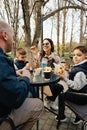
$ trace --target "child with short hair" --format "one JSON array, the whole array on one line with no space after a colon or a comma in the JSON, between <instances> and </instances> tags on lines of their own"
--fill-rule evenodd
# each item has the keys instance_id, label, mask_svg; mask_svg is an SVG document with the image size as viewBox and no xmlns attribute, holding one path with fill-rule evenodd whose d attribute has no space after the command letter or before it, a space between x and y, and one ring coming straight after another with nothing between
<instances>
[{"instance_id":1,"label":"child with short hair","mask_svg":"<svg viewBox=\"0 0 87 130\"><path fill-rule=\"evenodd\" d=\"M59 95L59 114L56 118L57 122L59 117L60 115L60 120L61 122L65 122L67 118L66 117L64 113L65 107L64 101L67 100L68 100L74 103L82 105L87 104L87 99L84 97L74 96L73 98L73 94L69 94L68 92L86 93L87 93L87 47L85 46L76 46L78 47L74 48L73 53L73 61L75 65L74 66L71 70L71 72L69 74L69 78L65 77L65 75L63 74L59 74L59 77L64 80L67 84L69 88L68 89L66 92ZM75 120L73 123L74 124L79 124L81 121L77 116Z\"/></svg>"},{"instance_id":2,"label":"child with short hair","mask_svg":"<svg viewBox=\"0 0 87 130\"><path fill-rule=\"evenodd\" d=\"M27 58L27 52L22 48L18 48L16 51L16 58L14 60L15 68L19 70L19 69L23 69L26 65L28 63Z\"/></svg>"},{"instance_id":3,"label":"child with short hair","mask_svg":"<svg viewBox=\"0 0 87 130\"><path fill-rule=\"evenodd\" d=\"M14 65L16 70L16 74L19 76L21 76L21 70L24 69L30 69L28 64L28 67L26 67L28 63L29 64L28 60L27 62L27 52L22 48L18 48L16 51L16 57L14 61ZM37 96L37 88L33 88L33 85L30 89L29 97L32 97L32 95L35 99ZM33 93L34 93L34 94L33 95Z\"/></svg>"}]
</instances>

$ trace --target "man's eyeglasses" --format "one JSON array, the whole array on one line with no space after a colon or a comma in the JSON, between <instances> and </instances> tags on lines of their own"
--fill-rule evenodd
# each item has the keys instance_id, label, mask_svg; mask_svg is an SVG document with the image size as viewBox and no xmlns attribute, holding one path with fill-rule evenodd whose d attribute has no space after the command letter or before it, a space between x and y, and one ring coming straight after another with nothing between
<instances>
[{"instance_id":1,"label":"man's eyeglasses","mask_svg":"<svg viewBox=\"0 0 87 130\"><path fill-rule=\"evenodd\" d=\"M50 44L48 43L43 43L42 46L45 46L46 44L46 46Z\"/></svg>"}]
</instances>

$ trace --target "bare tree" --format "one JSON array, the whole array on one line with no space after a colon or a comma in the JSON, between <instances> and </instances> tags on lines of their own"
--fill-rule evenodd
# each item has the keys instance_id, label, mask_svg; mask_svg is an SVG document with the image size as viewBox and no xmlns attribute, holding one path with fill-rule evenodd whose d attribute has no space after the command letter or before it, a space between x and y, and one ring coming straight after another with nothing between
<instances>
[{"instance_id":1,"label":"bare tree","mask_svg":"<svg viewBox=\"0 0 87 130\"><path fill-rule=\"evenodd\" d=\"M57 51L59 55L59 38L60 32L59 34L60 30L60 11L58 11L57 16ZM58 8L60 8L60 0L58 0Z\"/></svg>"},{"instance_id":2,"label":"bare tree","mask_svg":"<svg viewBox=\"0 0 87 130\"><path fill-rule=\"evenodd\" d=\"M29 46L36 44L40 38L41 36L41 21L42 23L41 19L42 21L41 12L41 7L46 4L43 0L36 0L38 1L33 0L32 2L27 0L26 1L24 0L21 1L23 12L24 26L25 37L26 45L27 47L31 47ZM32 16L33 15L35 25L33 26L35 26L34 31L33 41L32 39L31 41L31 29L30 25L31 27L30 20ZM31 5L32 3L32 7Z\"/></svg>"},{"instance_id":3,"label":"bare tree","mask_svg":"<svg viewBox=\"0 0 87 130\"><path fill-rule=\"evenodd\" d=\"M32 44L37 44L41 36L41 35L42 31L41 33L42 25L42 21L43 23L42 18L42 13L41 15L42 11L42 2L43 1L39 0L38 1L35 6L35 13L36 11L35 16L35 27L34 36Z\"/></svg>"},{"instance_id":4,"label":"bare tree","mask_svg":"<svg viewBox=\"0 0 87 130\"><path fill-rule=\"evenodd\" d=\"M81 2L78 0L79 2L68 0L58 0L58 8L54 10L51 10L45 14L42 14L42 8L45 7L47 2L49 2L49 0L6 0L2 0L4 1L5 9L7 15L8 21L13 27L15 32L15 43L17 43L18 30L19 26L19 9L20 1L21 1L22 9L23 9L23 13L24 27L23 25L24 32L23 37L25 34L25 39L26 47L29 51L29 47L32 45L37 43L42 36L43 38L43 22L52 16L57 17L57 51L59 52L60 34L60 20L63 21L61 24L63 28L62 38L62 55L64 55L65 46L66 38L65 39L66 33L67 11L69 11L68 9L82 10L81 13L80 17L81 21L80 28L80 42L82 42L83 30L83 26L84 26L83 22L84 12L86 12L87 10L87 8L85 4L84 6L80 4L77 4ZM70 35L71 33L71 39L70 43L72 43L72 35L75 35L73 34L73 30L72 28ZM31 26L31 22L31 21L33 17L34 23L32 23L35 26ZM34 27L33 34L35 35L32 35L31 30L32 32L32 27ZM63 20L63 17L60 17L60 14L63 14L64 18ZM84 4L84 0L81 0L82 4ZM14 44L14 48L16 48L16 44ZM50 33L52 34L52 29ZM53 25L52 28L54 25L53 23ZM66 3L68 4L65 4ZM55 15L56 14L58 15Z\"/></svg>"},{"instance_id":5,"label":"bare tree","mask_svg":"<svg viewBox=\"0 0 87 130\"><path fill-rule=\"evenodd\" d=\"M82 39L84 38L83 35L83 21L84 11L83 10L79 11L81 12L80 15L80 36L79 43L82 44L83 44L84 40ZM82 0L81 6L84 7L84 3L83 5L84 0Z\"/></svg>"},{"instance_id":6,"label":"bare tree","mask_svg":"<svg viewBox=\"0 0 87 130\"><path fill-rule=\"evenodd\" d=\"M13 53L15 56L16 45L18 41L18 34L19 20L19 6L20 0L16 1L17 0L4 0L4 4L7 16L9 24L11 24L12 28L13 26L14 32L14 42L13 49Z\"/></svg>"},{"instance_id":7,"label":"bare tree","mask_svg":"<svg viewBox=\"0 0 87 130\"><path fill-rule=\"evenodd\" d=\"M23 11L23 15L24 25L23 27L25 35L25 39L26 47L32 46L31 45L31 34L30 21L30 8L28 0L24 1L26 0L22 0L21 2Z\"/></svg>"},{"instance_id":8,"label":"bare tree","mask_svg":"<svg viewBox=\"0 0 87 130\"><path fill-rule=\"evenodd\" d=\"M60 14L60 11L63 12L64 19L63 17L64 20L63 21L63 26L62 41L62 57L64 54L65 48L65 44L66 40L65 42L66 27L66 16L69 8L70 9L75 9L75 12L78 8L78 10L87 11L87 10L86 6L82 6L76 3L74 2L76 1L69 1L71 0L66 1L68 0L62 1L64 0L58 0L58 9L55 9L55 10L48 13L49 14L44 15L43 20L44 21L53 16L57 13L57 52L59 52L59 47L58 47L60 42L59 39L60 33L59 35L60 30L59 32L60 28L59 30L60 26L59 28L59 22L61 18L59 14ZM71 34L72 35L73 35L72 31ZM72 36L71 37L72 39ZM71 44L71 41L70 42Z\"/></svg>"},{"instance_id":9,"label":"bare tree","mask_svg":"<svg viewBox=\"0 0 87 130\"><path fill-rule=\"evenodd\" d=\"M64 16L63 21L63 26L62 39L62 56L64 56L65 48L65 35L66 25L66 21L67 9L63 10L63 18ZM67 1L65 1L64 4L65 7L67 5Z\"/></svg>"},{"instance_id":10,"label":"bare tree","mask_svg":"<svg viewBox=\"0 0 87 130\"><path fill-rule=\"evenodd\" d=\"M74 11L72 9L72 23L71 28L71 32L70 36L71 34L70 39L70 45L69 50L69 54L71 54L72 47L73 39L73 34L74 22Z\"/></svg>"}]
</instances>

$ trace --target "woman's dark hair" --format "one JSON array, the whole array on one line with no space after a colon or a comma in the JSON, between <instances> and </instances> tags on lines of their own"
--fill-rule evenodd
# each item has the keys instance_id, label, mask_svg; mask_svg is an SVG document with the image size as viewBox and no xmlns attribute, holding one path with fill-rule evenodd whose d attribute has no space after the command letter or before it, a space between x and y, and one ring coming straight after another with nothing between
<instances>
[{"instance_id":1,"label":"woman's dark hair","mask_svg":"<svg viewBox=\"0 0 87 130\"><path fill-rule=\"evenodd\" d=\"M47 40L48 40L51 46L51 52L54 52L54 45L53 41L49 38L46 38L42 41ZM40 54L41 56L41 60L45 55L45 53L43 49L42 49Z\"/></svg>"},{"instance_id":2,"label":"woman's dark hair","mask_svg":"<svg viewBox=\"0 0 87 130\"><path fill-rule=\"evenodd\" d=\"M79 49L82 53L87 54L87 46L78 46L74 48L73 51L77 49Z\"/></svg>"}]
</instances>

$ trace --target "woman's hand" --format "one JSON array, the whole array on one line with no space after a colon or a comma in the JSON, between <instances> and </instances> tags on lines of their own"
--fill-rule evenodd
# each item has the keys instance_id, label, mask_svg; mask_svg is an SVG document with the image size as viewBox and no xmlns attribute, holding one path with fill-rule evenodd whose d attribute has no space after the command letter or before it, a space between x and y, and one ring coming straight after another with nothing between
<instances>
[{"instance_id":1,"label":"woman's hand","mask_svg":"<svg viewBox=\"0 0 87 130\"><path fill-rule=\"evenodd\" d=\"M37 53L37 49L35 45L31 47L30 50L31 53L36 54Z\"/></svg>"}]
</instances>

